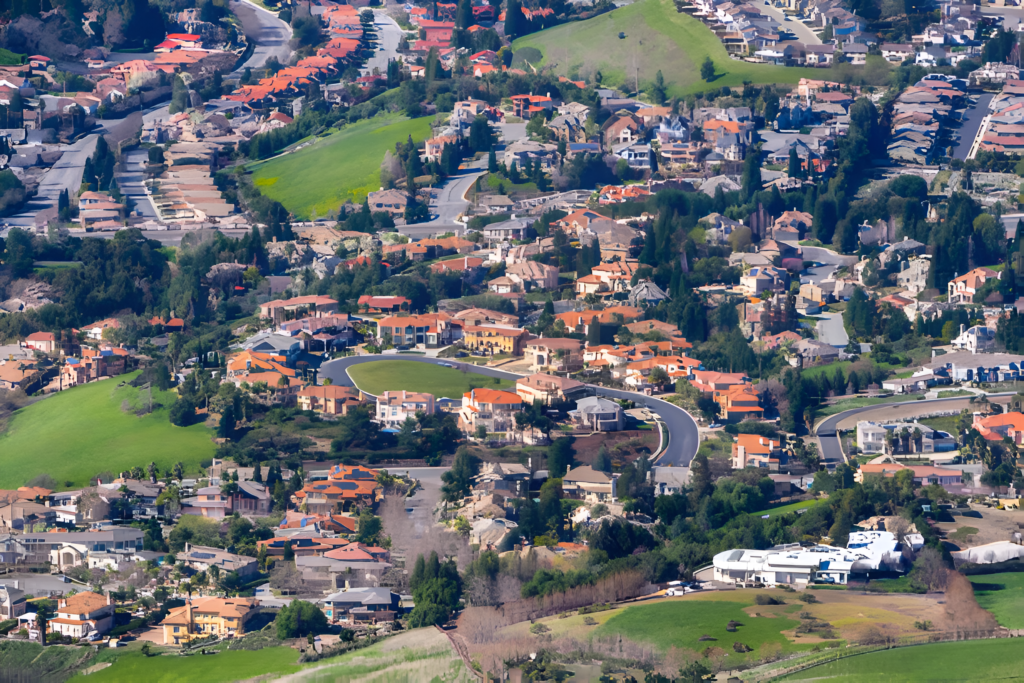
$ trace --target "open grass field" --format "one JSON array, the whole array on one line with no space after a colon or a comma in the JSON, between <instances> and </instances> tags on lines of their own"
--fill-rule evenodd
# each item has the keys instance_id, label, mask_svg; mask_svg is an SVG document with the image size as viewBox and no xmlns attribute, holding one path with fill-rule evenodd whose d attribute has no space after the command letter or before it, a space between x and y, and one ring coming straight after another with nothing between
<instances>
[{"instance_id":1,"label":"open grass field","mask_svg":"<svg viewBox=\"0 0 1024 683\"><path fill-rule=\"evenodd\" d=\"M289 683L399 683L418 683L422 681L442 681L456 683L467 683L478 680L471 675L444 635L432 627L407 632L360 650L316 663L304 665L303 671L283 679Z\"/></svg>"},{"instance_id":2,"label":"open grass field","mask_svg":"<svg viewBox=\"0 0 1024 683\"><path fill-rule=\"evenodd\" d=\"M968 577L974 588L976 600L981 607L991 612L1001 626L1012 629L1024 629L1024 573L996 573L998 574L980 575Z\"/></svg>"},{"instance_id":3,"label":"open grass field","mask_svg":"<svg viewBox=\"0 0 1024 683\"><path fill-rule=\"evenodd\" d=\"M255 183L265 195L280 202L300 219L309 220L314 212L320 217L336 209L347 200L361 203L369 192L378 190L380 186L380 166L386 151L393 150L396 142L405 142L410 135L417 142L429 137L431 117L412 119L388 115L357 122L318 140L298 151L249 165Z\"/></svg>"},{"instance_id":4,"label":"open grass field","mask_svg":"<svg viewBox=\"0 0 1024 683\"><path fill-rule=\"evenodd\" d=\"M843 659L799 672L783 679L789 681L841 681L849 683L892 683L952 681L1019 681L1023 678L1021 663L1024 656L1024 643L1019 639L1001 639L933 644L887 650Z\"/></svg>"},{"instance_id":5,"label":"open grass field","mask_svg":"<svg viewBox=\"0 0 1024 683\"><path fill-rule=\"evenodd\" d=\"M349 374L359 389L374 395L378 395L385 391L403 390L430 393L436 397L461 398L463 394L475 388L507 389L513 390L513 382L506 380L495 380L449 368L418 362L389 360L356 365L349 368Z\"/></svg>"},{"instance_id":6,"label":"open grass field","mask_svg":"<svg viewBox=\"0 0 1024 683\"><path fill-rule=\"evenodd\" d=\"M168 418L168 408L176 398L174 392L153 392L154 411L142 417L121 410L125 400L132 408L140 405L139 391L131 386L118 386L134 377L135 373L73 388L20 409L11 418L6 432L0 436L0 488L9 489L17 488L39 474L48 474L56 480L59 488L83 486L96 474L107 471L115 474L133 466L145 467L150 461L155 462L162 472L179 460L193 473L201 461L211 458L215 452L211 431L201 424L183 428L172 425Z\"/></svg>"},{"instance_id":7,"label":"open grass field","mask_svg":"<svg viewBox=\"0 0 1024 683\"><path fill-rule=\"evenodd\" d=\"M825 501L822 499L814 499L816 500L802 501L751 513L754 516L759 516L768 515L774 517L795 512L802 509L809 509Z\"/></svg>"},{"instance_id":8,"label":"open grass field","mask_svg":"<svg viewBox=\"0 0 1024 683\"><path fill-rule=\"evenodd\" d=\"M543 56L542 65L553 66L559 75L577 74L592 81L594 73L600 70L603 84L634 90L637 69L641 88L654 80L658 70L662 71L670 96L677 96L724 86L741 86L743 82L796 84L801 77L828 78L828 70L774 66L732 60L717 37L697 19L677 12L671 0L640 0L632 4L581 22L568 23L517 39L513 45L514 52L526 47L538 49ZM708 55L715 64L717 77L709 84L700 78L700 67ZM627 34L623 40L618 37L620 32Z\"/></svg>"},{"instance_id":9,"label":"open grass field","mask_svg":"<svg viewBox=\"0 0 1024 683\"><path fill-rule=\"evenodd\" d=\"M152 683L169 683L183 681L194 683L219 683L269 675L273 678L300 670L297 651L288 647L271 647L253 651L240 650L232 651L223 650L214 655L196 655L185 657L170 655L147 657L138 651L127 652L119 656L113 665L84 677L79 675L75 680L99 683L129 681L146 681Z\"/></svg>"}]
</instances>

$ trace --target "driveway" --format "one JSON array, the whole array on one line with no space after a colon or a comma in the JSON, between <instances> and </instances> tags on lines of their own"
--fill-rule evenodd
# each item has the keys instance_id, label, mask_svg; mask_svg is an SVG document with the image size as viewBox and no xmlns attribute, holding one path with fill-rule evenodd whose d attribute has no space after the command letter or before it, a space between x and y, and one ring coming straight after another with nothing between
<instances>
[{"instance_id":1,"label":"driveway","mask_svg":"<svg viewBox=\"0 0 1024 683\"><path fill-rule=\"evenodd\" d=\"M990 114L989 105L995 93L984 93L979 95L977 104L970 105L963 115L963 122L957 131L960 137L954 146L953 157L962 160L966 160L974 142L979 133L985 118Z\"/></svg>"},{"instance_id":2,"label":"driveway","mask_svg":"<svg viewBox=\"0 0 1024 683\"><path fill-rule=\"evenodd\" d=\"M148 149L136 149L125 152L125 164L128 170L116 174L118 184L123 195L130 199L130 209L137 211L143 217L148 219L157 220L158 216L156 209L144 186L145 171L148 161Z\"/></svg>"},{"instance_id":3,"label":"driveway","mask_svg":"<svg viewBox=\"0 0 1024 683\"><path fill-rule=\"evenodd\" d=\"M616 399L631 400L657 414L665 424L669 435L669 443L664 453L657 461L658 466L688 466L699 446L699 436L696 422L686 411L666 401L634 392L589 385L598 395ZM383 360L394 360L437 364L435 360L426 358L368 355L343 358L328 361L321 366L320 377L330 377L334 385L355 386L347 372L347 368L358 364ZM522 375L497 369L461 363L448 358L456 367L480 375L517 381Z\"/></svg>"},{"instance_id":4,"label":"driveway","mask_svg":"<svg viewBox=\"0 0 1024 683\"><path fill-rule=\"evenodd\" d=\"M819 316L825 318L824 320L819 320L816 327L819 341L834 347L841 348L845 348L849 342L849 338L843 323L843 318L841 313L823 313Z\"/></svg>"}]
</instances>

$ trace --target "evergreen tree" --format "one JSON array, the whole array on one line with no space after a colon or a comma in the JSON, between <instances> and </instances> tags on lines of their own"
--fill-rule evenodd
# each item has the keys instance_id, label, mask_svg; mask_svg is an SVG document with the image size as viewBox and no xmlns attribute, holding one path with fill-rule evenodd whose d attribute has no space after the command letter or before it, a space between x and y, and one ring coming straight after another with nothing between
<instances>
[{"instance_id":1,"label":"evergreen tree","mask_svg":"<svg viewBox=\"0 0 1024 683\"><path fill-rule=\"evenodd\" d=\"M488 156L488 172L493 174L498 172L498 165L496 155L493 145L490 149Z\"/></svg>"},{"instance_id":2,"label":"evergreen tree","mask_svg":"<svg viewBox=\"0 0 1024 683\"><path fill-rule=\"evenodd\" d=\"M473 14L470 0L459 0L458 3L455 18L455 26L459 29L468 29L473 23Z\"/></svg>"},{"instance_id":3,"label":"evergreen tree","mask_svg":"<svg viewBox=\"0 0 1024 683\"><path fill-rule=\"evenodd\" d=\"M169 107L169 113L174 114L185 111L189 106L189 93L186 85L179 74L174 76L171 101Z\"/></svg>"},{"instance_id":4,"label":"evergreen tree","mask_svg":"<svg viewBox=\"0 0 1024 683\"><path fill-rule=\"evenodd\" d=\"M744 203L753 199L755 194L762 189L762 183L760 165L760 151L756 148L749 148L744 164L742 175L742 196Z\"/></svg>"},{"instance_id":5,"label":"evergreen tree","mask_svg":"<svg viewBox=\"0 0 1024 683\"><path fill-rule=\"evenodd\" d=\"M802 177L800 160L798 155L795 146L790 148L788 164L788 176L791 178L798 178Z\"/></svg>"},{"instance_id":6,"label":"evergreen tree","mask_svg":"<svg viewBox=\"0 0 1024 683\"><path fill-rule=\"evenodd\" d=\"M526 32L526 23L525 16L522 11L522 7L519 0L508 0L505 15L504 33L509 40L513 41L518 37Z\"/></svg>"},{"instance_id":7,"label":"evergreen tree","mask_svg":"<svg viewBox=\"0 0 1024 683\"><path fill-rule=\"evenodd\" d=\"M597 346L601 344L601 324L597 317L595 316L590 319L588 326L587 341L587 346Z\"/></svg>"}]
</instances>

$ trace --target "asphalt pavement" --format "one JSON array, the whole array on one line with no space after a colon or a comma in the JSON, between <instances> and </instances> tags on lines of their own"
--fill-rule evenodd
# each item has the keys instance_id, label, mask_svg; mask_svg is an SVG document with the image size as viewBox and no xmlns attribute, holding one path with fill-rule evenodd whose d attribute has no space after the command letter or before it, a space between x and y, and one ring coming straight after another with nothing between
<instances>
[{"instance_id":1,"label":"asphalt pavement","mask_svg":"<svg viewBox=\"0 0 1024 683\"><path fill-rule=\"evenodd\" d=\"M786 244L800 248L803 260L819 263L822 265L809 268L802 272L800 280L801 284L811 283L816 284L831 277L840 266L850 266L858 262L857 256L845 256L827 248L808 246L801 246L795 242L787 241Z\"/></svg>"},{"instance_id":2,"label":"asphalt pavement","mask_svg":"<svg viewBox=\"0 0 1024 683\"><path fill-rule=\"evenodd\" d=\"M843 317L841 313L822 313L820 317L825 318L817 323L818 340L823 343L838 348L845 348L849 342L849 337L845 329L843 322Z\"/></svg>"},{"instance_id":3,"label":"asphalt pavement","mask_svg":"<svg viewBox=\"0 0 1024 683\"><path fill-rule=\"evenodd\" d=\"M394 19L386 14L383 9L374 9L374 24L377 34L377 39L373 56L369 58L361 71L362 75L372 74L374 69L378 69L378 73L386 75L388 62L400 58L398 47L404 32Z\"/></svg>"},{"instance_id":4,"label":"asphalt pavement","mask_svg":"<svg viewBox=\"0 0 1024 683\"><path fill-rule=\"evenodd\" d=\"M814 432L819 439L821 446L821 455L827 467L831 469L845 460L843 454L837 429L839 424L845 419L853 416L878 410L886 407L884 403L853 409L830 416L818 424ZM950 398L926 400L920 400L912 403L913 406L928 406L927 410L922 410L921 415L928 414L941 404L949 402L964 401L964 396ZM1013 391L1008 393L989 394L990 397L999 396L1013 395ZM899 407L905 407L908 405L900 402Z\"/></svg>"},{"instance_id":5,"label":"asphalt pavement","mask_svg":"<svg viewBox=\"0 0 1024 683\"><path fill-rule=\"evenodd\" d=\"M658 466L688 466L699 446L699 435L696 422L686 411L666 401L634 392L607 388L594 385L587 385L598 395L610 398L632 400L657 414L665 424L669 435L669 441L665 452L657 461ZM337 359L324 363L320 369L320 376L331 379L334 385L355 386L347 372L348 368L359 364L384 360L393 360L435 364L440 362L434 359L406 356L363 355ZM470 372L485 376L511 380L518 380L522 375L498 369L461 363L453 359L443 361Z\"/></svg>"},{"instance_id":6,"label":"asphalt pavement","mask_svg":"<svg viewBox=\"0 0 1024 683\"><path fill-rule=\"evenodd\" d=\"M90 134L71 145L62 148L63 154L59 161L42 177L37 193L25 206L21 213L4 219L4 222L11 226L22 227L34 227L36 213L52 208L56 208L59 195L66 188L71 196L77 195L81 185L86 160L95 152L98 137Z\"/></svg>"},{"instance_id":7,"label":"asphalt pavement","mask_svg":"<svg viewBox=\"0 0 1024 683\"><path fill-rule=\"evenodd\" d=\"M960 137L954 146L953 157L962 160L966 160L986 116L990 115L989 104L996 93L983 93L978 96L978 102L968 107L963 116L963 122L957 131Z\"/></svg>"},{"instance_id":8,"label":"asphalt pavement","mask_svg":"<svg viewBox=\"0 0 1024 683\"><path fill-rule=\"evenodd\" d=\"M794 34L796 41L808 46L822 45L821 39L805 24L793 18L786 22L784 12L772 5L766 3L756 8L771 17L780 23L781 30L785 30ZM784 46L785 42L780 44Z\"/></svg>"},{"instance_id":9,"label":"asphalt pavement","mask_svg":"<svg viewBox=\"0 0 1024 683\"><path fill-rule=\"evenodd\" d=\"M469 207L469 202L464 198L478 177L486 173L487 157L465 164L465 168L447 180L435 190L430 202L430 213L435 217L428 222L398 227L399 232L415 240L450 231L460 235L465 229L465 225L455 220ZM500 150L503 146L527 137L526 124L511 123L494 126L500 131Z\"/></svg>"},{"instance_id":10,"label":"asphalt pavement","mask_svg":"<svg viewBox=\"0 0 1024 683\"><path fill-rule=\"evenodd\" d=\"M228 79L236 79L242 76L245 68L254 69L262 67L272 56L286 66L292 54L289 44L292 34L290 26L278 18L277 14L255 5L247 0L232 0L229 7L241 24L247 40L255 42L256 46L250 58L229 75Z\"/></svg>"}]
</instances>

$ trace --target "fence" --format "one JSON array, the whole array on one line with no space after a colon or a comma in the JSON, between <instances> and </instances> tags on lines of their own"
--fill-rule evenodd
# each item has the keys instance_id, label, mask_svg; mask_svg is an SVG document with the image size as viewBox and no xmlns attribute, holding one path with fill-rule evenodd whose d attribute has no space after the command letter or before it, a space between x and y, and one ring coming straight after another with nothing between
<instances>
[{"instance_id":1,"label":"fence","mask_svg":"<svg viewBox=\"0 0 1024 683\"><path fill-rule=\"evenodd\" d=\"M753 669L740 675L744 683L755 683L772 680L794 673L840 660L846 658L890 649L948 642L1015 637L1022 635L1021 631L1013 631L1003 628L996 629L962 630L929 633L891 638L886 638L882 641L826 650L808 656L800 657L798 661L778 662L766 666L761 670Z\"/></svg>"}]
</instances>

